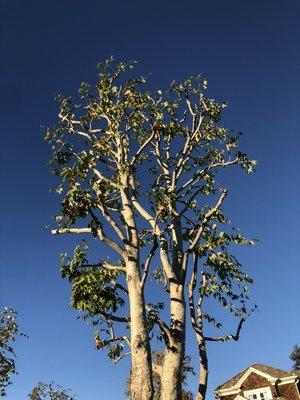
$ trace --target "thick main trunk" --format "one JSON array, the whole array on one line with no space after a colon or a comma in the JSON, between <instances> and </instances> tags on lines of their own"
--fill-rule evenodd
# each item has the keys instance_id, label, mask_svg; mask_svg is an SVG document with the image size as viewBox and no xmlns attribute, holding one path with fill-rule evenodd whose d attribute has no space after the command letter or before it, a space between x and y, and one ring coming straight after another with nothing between
<instances>
[{"instance_id":1,"label":"thick main trunk","mask_svg":"<svg viewBox=\"0 0 300 400\"><path fill-rule=\"evenodd\" d=\"M153 400L153 385L152 374L151 353L145 308L144 294L141 282L140 272L139 239L129 191L128 176L124 174L121 177L121 182L124 188L121 192L121 196L123 207L122 214L126 223L128 243L126 245L126 278L128 290L130 311L131 360L131 376L130 391L132 400Z\"/></svg>"},{"instance_id":2,"label":"thick main trunk","mask_svg":"<svg viewBox=\"0 0 300 400\"><path fill-rule=\"evenodd\" d=\"M185 352L185 312L184 285L170 281L170 300L171 322L171 340L165 352L164 360L161 383L162 387L161 394L161 399L166 400L182 400L182 368Z\"/></svg>"},{"instance_id":3,"label":"thick main trunk","mask_svg":"<svg viewBox=\"0 0 300 400\"><path fill-rule=\"evenodd\" d=\"M151 355L147 325L143 292L140 286L140 280L133 262L129 260L127 267L127 282L129 294L131 325L131 359L132 363L131 368L131 386L130 390L132 400L153 400L153 394L152 372L151 361Z\"/></svg>"}]
</instances>

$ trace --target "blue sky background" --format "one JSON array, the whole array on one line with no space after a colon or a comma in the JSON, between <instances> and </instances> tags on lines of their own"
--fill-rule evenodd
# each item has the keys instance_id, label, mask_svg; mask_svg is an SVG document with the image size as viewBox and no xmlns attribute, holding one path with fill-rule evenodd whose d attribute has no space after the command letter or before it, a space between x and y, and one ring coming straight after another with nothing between
<instances>
[{"instance_id":1,"label":"blue sky background","mask_svg":"<svg viewBox=\"0 0 300 400\"><path fill-rule=\"evenodd\" d=\"M251 297L261 310L247 322L239 343L213 344L209 347L211 373L208 400L212 400L214 387L251 363L260 362L288 370L292 364L288 357L294 344L300 344L299 279L299 142L300 4L299 0L205 1L130 1L62 0L58 1L0 0L0 34L1 60L0 64L1 160L1 266L0 305L10 305L18 310L20 326L30 339L20 338L16 344L18 374L8 392L8 400L23 400L38 380L52 380L73 390L81 400L123 399L124 380L128 372L128 362L113 367L103 353L94 351L91 331L68 307L69 285L60 279L57 254L76 243L72 238L52 237L45 228L57 210L57 199L48 192L54 181L46 164L51 152L43 140L39 125L54 123L57 109L52 97L55 92L72 94L82 80L93 80L96 76L96 63L113 53L120 59L139 60L138 69L143 74L151 73L151 85L164 87L173 79L182 80L188 75L202 72L208 79L210 96L228 100L229 104L225 119L227 126L246 133L242 140L244 150L258 161L257 173L249 178L242 174L233 173L228 182L230 193L226 208L233 222L251 236L257 237L262 241L255 247L238 253L256 282L251 291ZM189 342L187 351L196 357L196 350ZM227 329L233 328L232 321L228 318Z\"/></svg>"}]
</instances>

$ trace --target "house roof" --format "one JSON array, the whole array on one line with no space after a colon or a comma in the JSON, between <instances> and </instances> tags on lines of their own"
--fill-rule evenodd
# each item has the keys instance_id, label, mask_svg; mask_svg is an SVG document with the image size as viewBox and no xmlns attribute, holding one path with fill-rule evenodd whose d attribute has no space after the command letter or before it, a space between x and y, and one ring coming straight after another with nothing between
<instances>
[{"instance_id":1,"label":"house roof","mask_svg":"<svg viewBox=\"0 0 300 400\"><path fill-rule=\"evenodd\" d=\"M296 371L290 372L275 368L262 364L257 363L248 367L223 384L217 387L217 390L222 389L227 389L235 385L242 377L248 370L251 367L264 373L269 375L274 378L284 378L290 376L299 375L300 377L300 370Z\"/></svg>"}]
</instances>

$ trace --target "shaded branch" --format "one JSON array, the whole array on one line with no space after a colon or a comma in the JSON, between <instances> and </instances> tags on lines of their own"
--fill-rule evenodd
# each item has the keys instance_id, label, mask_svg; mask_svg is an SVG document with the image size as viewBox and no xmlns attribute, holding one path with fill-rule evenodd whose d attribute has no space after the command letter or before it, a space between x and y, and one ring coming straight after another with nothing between
<instances>
[{"instance_id":1,"label":"shaded branch","mask_svg":"<svg viewBox=\"0 0 300 400\"><path fill-rule=\"evenodd\" d=\"M129 345L127 346L131 346L131 344L129 338L126 336L114 336L108 339L101 340L99 336L96 336L95 339L96 349L98 350L103 347L110 343L112 343L120 341L127 341L125 342Z\"/></svg>"},{"instance_id":2,"label":"shaded branch","mask_svg":"<svg viewBox=\"0 0 300 400\"><path fill-rule=\"evenodd\" d=\"M116 316L112 314L101 311L101 314L99 314L105 318L105 319L115 321L113 322L130 323L130 317L124 317Z\"/></svg>"},{"instance_id":3,"label":"shaded branch","mask_svg":"<svg viewBox=\"0 0 300 400\"><path fill-rule=\"evenodd\" d=\"M241 318L241 319L238 325L237 330L235 335L229 335L215 338L209 337L204 337L204 340L207 341L211 341L215 342L220 341L224 342L230 340L238 341L239 339L241 330L244 322L245 322L245 318Z\"/></svg>"},{"instance_id":4,"label":"shaded branch","mask_svg":"<svg viewBox=\"0 0 300 400\"><path fill-rule=\"evenodd\" d=\"M159 327L162 333L164 338L167 345L172 345L173 341L173 339L170 328L169 327L164 321L159 318L158 314L150 305L146 305L146 310L147 310L152 321L156 323Z\"/></svg>"},{"instance_id":5,"label":"shaded branch","mask_svg":"<svg viewBox=\"0 0 300 400\"><path fill-rule=\"evenodd\" d=\"M150 264L158 246L157 238L155 236L154 238L154 242L152 247L146 259L144 266L144 270L141 282L140 284L141 288L144 288L146 280L148 275Z\"/></svg>"},{"instance_id":6,"label":"shaded branch","mask_svg":"<svg viewBox=\"0 0 300 400\"><path fill-rule=\"evenodd\" d=\"M198 254L194 254L194 258L193 269L190 282L189 281L188 288L188 294L189 304L191 323L193 328L198 335L201 335L201 331L197 323L195 307L194 292L195 289L197 284L198 261L199 259Z\"/></svg>"}]
</instances>

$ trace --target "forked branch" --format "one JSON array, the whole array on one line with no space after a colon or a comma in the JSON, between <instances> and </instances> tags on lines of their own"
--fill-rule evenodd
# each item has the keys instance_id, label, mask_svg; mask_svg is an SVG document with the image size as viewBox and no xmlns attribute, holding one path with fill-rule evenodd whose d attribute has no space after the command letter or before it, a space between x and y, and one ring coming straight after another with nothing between
<instances>
[{"instance_id":1,"label":"forked branch","mask_svg":"<svg viewBox=\"0 0 300 400\"><path fill-rule=\"evenodd\" d=\"M197 230L196 228L196 234L194 239L190 245L188 250L189 252L193 251L199 240L203 232L206 225L209 221L216 213L219 209L227 195L228 192L227 189L221 189L221 195L218 200L215 206L208 211L205 215L201 224Z\"/></svg>"}]
</instances>

